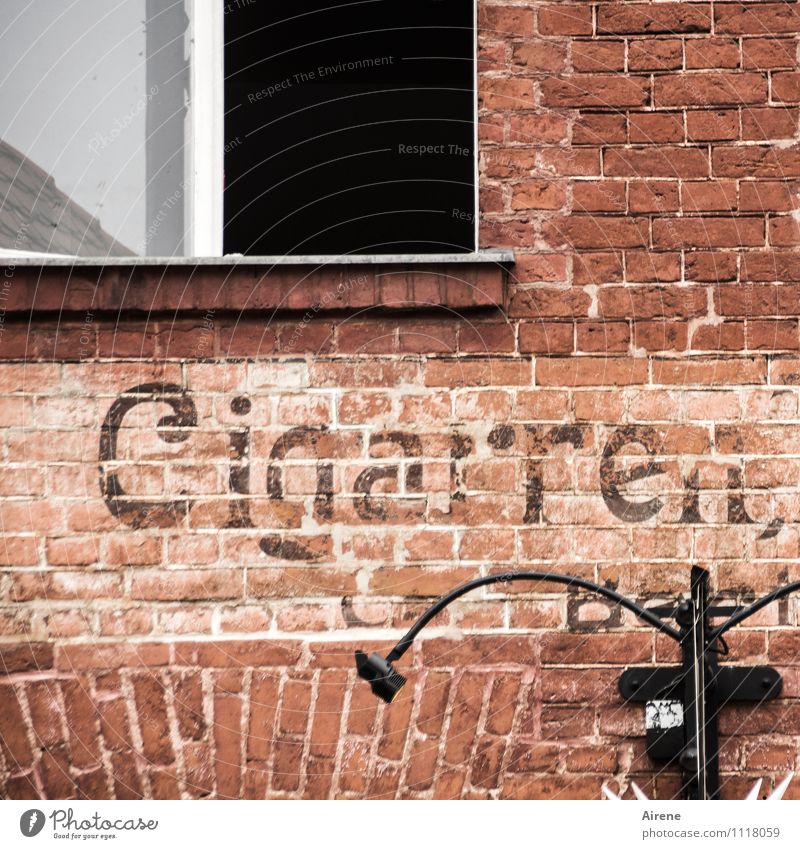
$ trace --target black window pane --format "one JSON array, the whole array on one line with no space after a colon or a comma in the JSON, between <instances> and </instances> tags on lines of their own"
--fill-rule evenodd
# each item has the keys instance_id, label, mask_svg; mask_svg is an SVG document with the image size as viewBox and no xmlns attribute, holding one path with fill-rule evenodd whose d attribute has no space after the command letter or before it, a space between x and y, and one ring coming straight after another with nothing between
<instances>
[{"instance_id":1,"label":"black window pane","mask_svg":"<svg viewBox=\"0 0 800 849\"><path fill-rule=\"evenodd\" d=\"M472 0L368 0L364 2L241 2L226 6L225 91L226 100L225 209L224 252L252 254L431 253L475 250L474 129L474 8Z\"/></svg>"}]
</instances>

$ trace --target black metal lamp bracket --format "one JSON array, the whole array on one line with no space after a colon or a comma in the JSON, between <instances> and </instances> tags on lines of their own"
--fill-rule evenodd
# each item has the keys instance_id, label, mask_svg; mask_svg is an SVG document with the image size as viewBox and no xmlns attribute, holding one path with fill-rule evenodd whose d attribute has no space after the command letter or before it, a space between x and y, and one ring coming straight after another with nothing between
<instances>
[{"instance_id":1,"label":"black metal lamp bracket","mask_svg":"<svg viewBox=\"0 0 800 849\"><path fill-rule=\"evenodd\" d=\"M644 608L610 588L579 577L559 573L528 571L499 573L477 578L455 588L440 598L423 613L384 658L376 653L355 652L358 675L369 682L375 695L387 702L393 701L406 680L392 665L407 652L421 631L440 612L463 595L481 587L515 581L545 581L563 585L572 590L586 590L606 598L635 614L639 619L677 642L681 648L682 662L679 666L629 668L619 678L619 688L624 700L645 703L646 746L649 756L655 760L679 763L682 773L682 797L689 799L719 799L718 719L720 710L733 701L758 703L778 697L782 688L781 675L770 666L740 667L719 665L719 656L728 653L723 634L774 601L800 590L800 581L782 586L747 607L712 606L709 602L707 571L693 565L691 572L690 595L676 606ZM720 616L730 616L715 628L711 621ZM675 618L677 629L665 622L669 618Z\"/></svg>"},{"instance_id":2,"label":"black metal lamp bracket","mask_svg":"<svg viewBox=\"0 0 800 849\"><path fill-rule=\"evenodd\" d=\"M745 607L713 606L708 603L708 572L697 567L692 567L690 597L677 605L648 608L663 618L674 618L680 627L681 666L627 668L619 678L619 690L625 701L645 703L646 749L652 760L679 763L683 777L682 795L686 798L719 798L718 723L720 710L732 702L762 702L777 698L782 690L782 676L771 666L744 667L720 665L722 634L727 625L715 630L711 626L712 618L731 615L729 622L750 609Z\"/></svg>"}]
</instances>

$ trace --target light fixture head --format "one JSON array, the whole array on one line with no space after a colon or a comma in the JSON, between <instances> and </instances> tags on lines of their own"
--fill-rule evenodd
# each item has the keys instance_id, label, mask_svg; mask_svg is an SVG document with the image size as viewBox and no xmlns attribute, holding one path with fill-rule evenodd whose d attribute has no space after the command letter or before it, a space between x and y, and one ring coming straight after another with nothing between
<instances>
[{"instance_id":1,"label":"light fixture head","mask_svg":"<svg viewBox=\"0 0 800 849\"><path fill-rule=\"evenodd\" d=\"M360 677L369 682L373 693L387 703L393 702L406 682L406 678L396 671L391 663L377 653L369 655L359 649L355 653L356 668Z\"/></svg>"}]
</instances>

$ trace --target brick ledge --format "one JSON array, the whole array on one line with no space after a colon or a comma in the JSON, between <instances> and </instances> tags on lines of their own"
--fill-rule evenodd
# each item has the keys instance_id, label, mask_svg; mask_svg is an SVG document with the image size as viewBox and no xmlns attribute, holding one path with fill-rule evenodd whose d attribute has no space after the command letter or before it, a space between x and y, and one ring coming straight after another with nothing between
<instances>
[{"instance_id":1,"label":"brick ledge","mask_svg":"<svg viewBox=\"0 0 800 849\"><path fill-rule=\"evenodd\" d=\"M504 308L507 302L508 266L514 261L512 252L416 257L350 257L318 264L311 258L290 257L284 262L269 264L270 258L240 258L227 264L221 260L177 262L149 261L116 261L6 262L2 305L8 314L27 317L34 313L52 312L61 317L70 312L144 313L149 316L160 311L202 314L209 311L262 312L313 311L314 316L334 311L427 309L441 307L457 310Z\"/></svg>"}]
</instances>

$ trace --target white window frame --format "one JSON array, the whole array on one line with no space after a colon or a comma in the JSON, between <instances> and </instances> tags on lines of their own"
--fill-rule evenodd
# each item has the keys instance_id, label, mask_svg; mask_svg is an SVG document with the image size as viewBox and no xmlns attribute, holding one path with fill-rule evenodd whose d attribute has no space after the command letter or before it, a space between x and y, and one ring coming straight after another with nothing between
<instances>
[{"instance_id":1,"label":"white window frame","mask_svg":"<svg viewBox=\"0 0 800 849\"><path fill-rule=\"evenodd\" d=\"M223 3L191 0L191 44L190 67L191 90L189 103L191 136L187 141L187 160L189 164L190 208L187 212L189 223L188 255L195 257L221 257L223 248L224 210L223 198L225 141L224 136L224 25L225 7ZM480 250L478 87L478 0L473 0L473 161L474 203L473 237L476 253Z\"/></svg>"},{"instance_id":2,"label":"white window frame","mask_svg":"<svg viewBox=\"0 0 800 849\"><path fill-rule=\"evenodd\" d=\"M185 210L187 225L186 251L184 255L164 259L171 262L190 259L218 259L223 257L225 124L224 87L224 3L206 0L190 0L189 42L190 84L184 184L187 188ZM474 233L475 252L480 253L478 88L478 0L473 0L473 69L474 91L473 111ZM67 255L2 249L0 257L66 259ZM156 257L105 257L104 260L136 262L160 259ZM88 257L74 258L86 261Z\"/></svg>"},{"instance_id":3,"label":"white window frame","mask_svg":"<svg viewBox=\"0 0 800 849\"><path fill-rule=\"evenodd\" d=\"M224 181L224 3L205 0L190 0L190 60L189 135L187 139L187 175L189 203L186 211L189 227L187 254L196 257L222 257L224 217L223 199Z\"/></svg>"}]
</instances>

